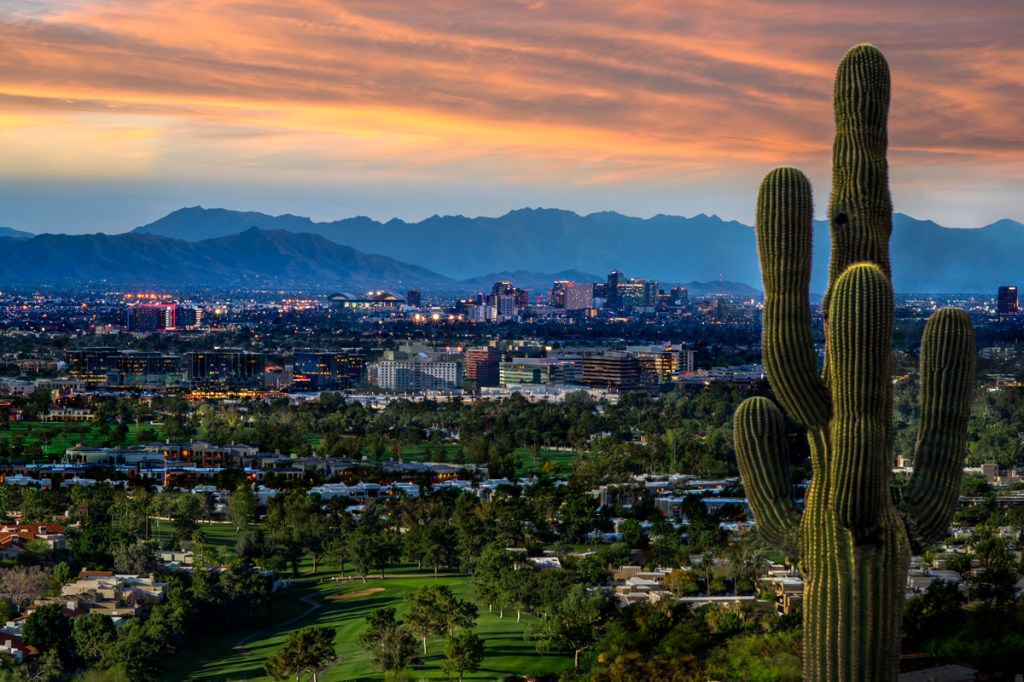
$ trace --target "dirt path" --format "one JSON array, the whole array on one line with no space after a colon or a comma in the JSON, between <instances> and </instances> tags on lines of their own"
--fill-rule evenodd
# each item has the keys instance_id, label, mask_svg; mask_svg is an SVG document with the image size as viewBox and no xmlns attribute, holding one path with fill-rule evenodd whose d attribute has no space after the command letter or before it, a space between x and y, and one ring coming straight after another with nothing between
<instances>
[{"instance_id":1,"label":"dirt path","mask_svg":"<svg viewBox=\"0 0 1024 682\"><path fill-rule=\"evenodd\" d=\"M279 624L275 627L289 626L305 618L323 606L313 595L308 595L300 598L301 601L309 605L308 609L297 616ZM256 638L268 632L269 628L251 634L238 641L233 647L236 652L244 656L251 656L252 654L244 645Z\"/></svg>"}]
</instances>

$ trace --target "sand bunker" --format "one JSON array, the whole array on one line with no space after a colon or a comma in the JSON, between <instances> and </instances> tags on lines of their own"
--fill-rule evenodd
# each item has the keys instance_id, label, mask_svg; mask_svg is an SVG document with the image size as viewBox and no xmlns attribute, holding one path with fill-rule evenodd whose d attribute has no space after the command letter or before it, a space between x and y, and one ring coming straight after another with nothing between
<instances>
[{"instance_id":1,"label":"sand bunker","mask_svg":"<svg viewBox=\"0 0 1024 682\"><path fill-rule=\"evenodd\" d=\"M327 599L333 600L352 599L359 598L385 590L381 587L372 587L341 594L329 595Z\"/></svg>"}]
</instances>

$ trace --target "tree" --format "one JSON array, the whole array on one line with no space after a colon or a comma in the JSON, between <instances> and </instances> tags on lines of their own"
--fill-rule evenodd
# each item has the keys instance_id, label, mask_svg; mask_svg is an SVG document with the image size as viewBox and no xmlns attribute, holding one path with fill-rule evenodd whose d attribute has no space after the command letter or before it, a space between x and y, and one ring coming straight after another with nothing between
<instances>
[{"instance_id":1,"label":"tree","mask_svg":"<svg viewBox=\"0 0 1024 682\"><path fill-rule=\"evenodd\" d=\"M311 555L313 572L317 571L319 560L323 553L329 532L325 515L320 503L319 497L309 495L300 491L292 491L285 495L276 496L269 502L266 523L271 532L271 540L283 549L292 566L294 574L298 572L298 564L302 553L307 552Z\"/></svg>"},{"instance_id":2,"label":"tree","mask_svg":"<svg viewBox=\"0 0 1024 682\"><path fill-rule=\"evenodd\" d=\"M574 668L579 668L579 656L594 643L600 627L605 621L609 601L602 591L588 592L584 586L575 583L562 600L547 607L546 617L527 627L526 638L536 640L538 650L547 651L553 648L567 650L573 653Z\"/></svg>"},{"instance_id":3,"label":"tree","mask_svg":"<svg viewBox=\"0 0 1024 682\"><path fill-rule=\"evenodd\" d=\"M337 658L334 647L335 630L327 627L314 626L291 633L287 642L275 655L265 662L264 670L276 680L284 680L293 675L298 682L302 674L312 674L312 681L317 682L319 673L328 667Z\"/></svg>"},{"instance_id":4,"label":"tree","mask_svg":"<svg viewBox=\"0 0 1024 682\"><path fill-rule=\"evenodd\" d=\"M424 585L414 594L406 594L407 606L406 619L412 631L422 639L422 648L424 656L428 653L427 640L430 635L440 635L445 633L447 624L438 602L438 597L435 585Z\"/></svg>"},{"instance_id":5,"label":"tree","mask_svg":"<svg viewBox=\"0 0 1024 682\"><path fill-rule=\"evenodd\" d=\"M474 633L467 630L460 630L447 637L445 641L445 652L446 660L440 665L445 674L458 673L459 681L462 682L464 672L474 672L479 670L484 657L484 641Z\"/></svg>"},{"instance_id":6,"label":"tree","mask_svg":"<svg viewBox=\"0 0 1024 682\"><path fill-rule=\"evenodd\" d=\"M116 641L116 631L111 618L107 615L96 613L90 613L78 617L74 622L72 629L72 635L78 656L90 663L94 663L109 655L109 651Z\"/></svg>"},{"instance_id":7,"label":"tree","mask_svg":"<svg viewBox=\"0 0 1024 682\"><path fill-rule=\"evenodd\" d=\"M227 516L229 520L236 528L236 533L240 533L255 519L257 511L258 501L249 484L244 484L229 496L227 508Z\"/></svg>"},{"instance_id":8,"label":"tree","mask_svg":"<svg viewBox=\"0 0 1024 682\"><path fill-rule=\"evenodd\" d=\"M360 635L357 641L358 645L369 652L373 666L378 670L384 672L398 670L406 666L415 653L416 643L412 634L406 626L395 618L396 608L382 608L376 610L367 617L367 631Z\"/></svg>"},{"instance_id":9,"label":"tree","mask_svg":"<svg viewBox=\"0 0 1024 682\"><path fill-rule=\"evenodd\" d=\"M69 618L65 616L61 604L46 604L33 610L23 624L23 640L42 652L55 650L62 656L69 656L72 649L72 624Z\"/></svg>"},{"instance_id":10,"label":"tree","mask_svg":"<svg viewBox=\"0 0 1024 682\"><path fill-rule=\"evenodd\" d=\"M175 524L175 533L179 546L190 540L199 526L199 521L203 518L205 511L204 500L202 496L190 493L184 493L174 497L169 510L171 517Z\"/></svg>"},{"instance_id":11,"label":"tree","mask_svg":"<svg viewBox=\"0 0 1024 682\"><path fill-rule=\"evenodd\" d=\"M149 575L155 570L157 563L157 558L152 546L148 543L140 541L131 544L121 545L114 548L114 562L113 567L115 572L120 573L139 575Z\"/></svg>"},{"instance_id":12,"label":"tree","mask_svg":"<svg viewBox=\"0 0 1024 682\"><path fill-rule=\"evenodd\" d=\"M49 573L40 567L21 567L6 569L0 569L0 595L7 597L20 610L36 599L46 594L52 584L52 579Z\"/></svg>"}]
</instances>

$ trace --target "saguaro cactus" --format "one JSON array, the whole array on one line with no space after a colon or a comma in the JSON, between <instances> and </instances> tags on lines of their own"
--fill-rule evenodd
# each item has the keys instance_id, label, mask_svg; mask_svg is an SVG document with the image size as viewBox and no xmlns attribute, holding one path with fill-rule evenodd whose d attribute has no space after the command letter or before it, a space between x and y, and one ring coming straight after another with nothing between
<instances>
[{"instance_id":1,"label":"saguaro cactus","mask_svg":"<svg viewBox=\"0 0 1024 682\"><path fill-rule=\"evenodd\" d=\"M819 374L811 338L809 294L812 223L811 187L803 174L794 168L776 168L765 177L759 190L756 232L765 293L763 320L763 358L773 391L787 413L807 426L814 474L801 512L794 500L783 434L783 413L767 398L748 398L735 415L736 447L741 475L762 536L797 558L804 576L804 677L808 682L896 680L904 587L912 549L919 551L937 539L947 527L959 489L973 376L974 340L972 323L962 310L949 308L935 312L926 326L921 349L921 423L912 478L898 504L890 491L892 444L891 340L893 321L893 301L888 250L892 224L886 156L889 68L882 54L871 45L852 47L840 64L835 83L836 132L830 217L832 240L830 279L824 302L826 345L824 370Z\"/></svg>"}]
</instances>

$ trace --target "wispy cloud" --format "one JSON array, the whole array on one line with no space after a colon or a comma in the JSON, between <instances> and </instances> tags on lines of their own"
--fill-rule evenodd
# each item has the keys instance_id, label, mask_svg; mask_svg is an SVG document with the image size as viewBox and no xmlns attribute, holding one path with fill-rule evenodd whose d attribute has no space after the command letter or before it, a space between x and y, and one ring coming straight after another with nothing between
<instances>
[{"instance_id":1,"label":"wispy cloud","mask_svg":"<svg viewBox=\"0 0 1024 682\"><path fill-rule=\"evenodd\" d=\"M853 6L822 2L699 1L675 4L637 1L439 0L425 5L404 0L299 0L283 4L226 0L93 0L35 3L31 12L0 8L1 173L9 175L177 178L192 177L287 183L358 177L418 179L425 184L488 179L496 183L554 182L572 189L603 184L612 192L645 182L682 191L689 182L736 182L778 163L801 163L819 177L826 172L831 140L830 81L838 58L854 42L874 42L887 54L895 74L890 137L897 182L913 190L917 170L942 165L984 183L989 167L1000 182L1021 181L1024 146L1018 111L1024 96L1024 47L1018 38L1024 12L1017 3L985 0L967 5L916 0L900 3L873 0Z\"/></svg>"}]
</instances>

